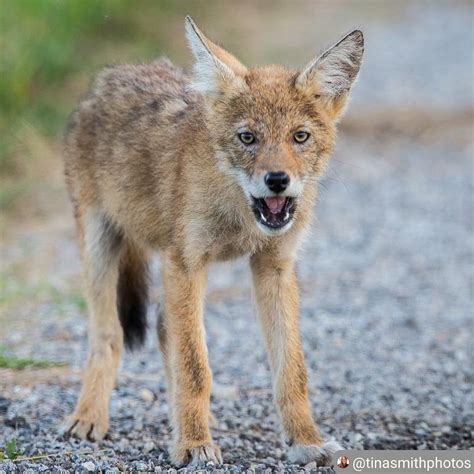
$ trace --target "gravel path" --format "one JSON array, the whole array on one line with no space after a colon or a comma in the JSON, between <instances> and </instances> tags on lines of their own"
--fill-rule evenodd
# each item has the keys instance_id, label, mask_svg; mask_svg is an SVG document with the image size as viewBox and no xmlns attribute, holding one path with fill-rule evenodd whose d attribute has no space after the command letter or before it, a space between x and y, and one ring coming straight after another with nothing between
<instances>
[{"instance_id":1,"label":"gravel path","mask_svg":"<svg viewBox=\"0 0 474 474\"><path fill-rule=\"evenodd\" d=\"M301 285L301 324L308 368L313 409L324 437L337 439L344 447L366 449L439 449L472 447L474 434L473 359L473 248L472 115L444 110L434 118L416 114L402 123L396 112L389 112L384 121L359 112L371 104L371 91L363 85L356 96L328 176L323 180L314 230L303 249L298 268ZM71 307L53 316L46 305L25 309L4 339L26 356L65 361L70 367L0 374L0 446L15 436L24 455L55 454L59 456L28 462L0 462L0 471L86 470L164 470L170 468L166 446L170 439L163 371L153 331L144 351L126 355L118 384L112 395L110 438L100 444L62 440L55 432L63 417L72 410L79 388L79 371L86 354L86 320L83 312ZM250 296L250 275L245 260L215 266L210 273L206 320L210 360L216 382L211 407L218 421L213 435L222 448L227 472L241 472L247 469L297 470L286 462L277 419L272 402L270 374ZM390 30L391 41L402 51L409 51L409 33L416 23L421 30L412 45L420 50L439 44L433 24L442 25L452 48L462 48L462 34L469 35L469 14L442 10L430 12L425 22L418 25L416 14ZM53 246L59 269L67 265L69 274L77 274L77 255L70 231L59 235ZM380 49L369 54L364 75L382 79L380 71L393 70L392 54L386 55ZM423 111L438 103L428 101L448 79L442 77L424 87ZM407 70L415 63L412 51L404 64L399 57L399 68ZM387 86L389 102L395 102L393 95L404 93ZM33 246L31 236L19 236L18 245L27 242ZM383 32L373 29L372 38L382 40ZM405 91L421 86L415 81L403 87ZM469 64L465 64L460 74L469 76ZM154 321L155 308L150 309L150 319Z\"/></svg>"}]
</instances>

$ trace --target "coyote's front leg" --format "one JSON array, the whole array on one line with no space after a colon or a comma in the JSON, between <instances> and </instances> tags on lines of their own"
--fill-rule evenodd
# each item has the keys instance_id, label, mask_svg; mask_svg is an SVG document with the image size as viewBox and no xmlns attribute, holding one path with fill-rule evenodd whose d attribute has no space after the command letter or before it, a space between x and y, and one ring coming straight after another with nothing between
<instances>
[{"instance_id":1,"label":"coyote's front leg","mask_svg":"<svg viewBox=\"0 0 474 474\"><path fill-rule=\"evenodd\" d=\"M271 253L262 252L251 257L251 265L259 310L274 380L274 396L281 416L284 432L290 447L288 457L291 462L304 464L314 460L321 466L329 461L332 453L342 448L335 442L323 444L312 417L308 397L307 377L299 331L299 305L298 290L293 260L289 258L282 258Z\"/></svg>"},{"instance_id":2,"label":"coyote's front leg","mask_svg":"<svg viewBox=\"0 0 474 474\"><path fill-rule=\"evenodd\" d=\"M203 321L203 304L207 273L204 267L198 270L188 271L178 256L165 255L163 259L163 282L165 291L164 326L167 329L161 332L161 343L167 365L168 386L172 406L174 438L171 454L173 462L180 465L188 462L192 464L209 461L221 464L222 460L219 447L213 444L209 428L209 405L212 377L208 364Z\"/></svg>"}]
</instances>

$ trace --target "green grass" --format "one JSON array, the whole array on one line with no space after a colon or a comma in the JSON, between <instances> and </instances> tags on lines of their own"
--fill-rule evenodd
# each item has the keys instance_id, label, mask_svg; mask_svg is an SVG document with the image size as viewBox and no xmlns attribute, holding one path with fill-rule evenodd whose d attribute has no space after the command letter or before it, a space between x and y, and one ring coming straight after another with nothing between
<instances>
[{"instance_id":1,"label":"green grass","mask_svg":"<svg viewBox=\"0 0 474 474\"><path fill-rule=\"evenodd\" d=\"M1 134L7 138L0 149L0 166L4 171L13 165L9 162L17 137L15 131L20 120L26 120L35 123L43 133L51 134L55 132L63 115L62 104L53 98L59 84L78 69L82 64L77 55L77 49L91 33L100 27L111 1L79 0L64 1L44 0L6 0L2 5L0 16L0 47L2 54L0 65L0 129L11 133Z\"/></svg>"},{"instance_id":2,"label":"green grass","mask_svg":"<svg viewBox=\"0 0 474 474\"><path fill-rule=\"evenodd\" d=\"M15 131L20 121L32 123L43 133L52 136L61 129L76 97L71 97L71 82L88 80L89 75L109 60L118 61L134 57L138 60L161 54L156 32L141 25L143 15L153 15L158 25L171 8L169 2L143 1L138 8L136 2L122 0L3 0L0 11L0 49L2 53L0 61L0 130L12 132L4 134L0 148L0 170L9 167L8 159L18 138Z\"/></svg>"},{"instance_id":3,"label":"green grass","mask_svg":"<svg viewBox=\"0 0 474 474\"><path fill-rule=\"evenodd\" d=\"M18 457L20 453L17 450L17 442L16 438L12 438L7 442L6 443L4 448L3 451L0 451L0 460L5 459L14 460Z\"/></svg>"},{"instance_id":4,"label":"green grass","mask_svg":"<svg viewBox=\"0 0 474 474\"><path fill-rule=\"evenodd\" d=\"M60 362L47 360L42 360L30 358L21 358L9 353L5 347L0 346L0 368L16 370L23 370L27 368L47 368L64 366L65 364Z\"/></svg>"},{"instance_id":5,"label":"green grass","mask_svg":"<svg viewBox=\"0 0 474 474\"><path fill-rule=\"evenodd\" d=\"M0 211L9 211L25 196L30 196L39 185L38 180L25 179L32 160L40 160L41 156L30 145L25 130L32 130L47 143L60 137L68 116L75 106L80 96L84 94L92 76L107 63L149 60L161 54L162 34L162 25L167 25L167 18L177 8L171 1L144 0L139 2L121 0L1 0L0 5L0 143Z\"/></svg>"}]
</instances>

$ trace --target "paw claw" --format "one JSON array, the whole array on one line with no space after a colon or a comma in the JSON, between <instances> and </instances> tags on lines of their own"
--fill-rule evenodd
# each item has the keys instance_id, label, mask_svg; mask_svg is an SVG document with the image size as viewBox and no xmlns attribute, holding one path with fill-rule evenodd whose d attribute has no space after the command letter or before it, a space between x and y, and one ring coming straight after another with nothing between
<instances>
[{"instance_id":1,"label":"paw claw","mask_svg":"<svg viewBox=\"0 0 474 474\"><path fill-rule=\"evenodd\" d=\"M179 466L187 465L187 467L196 468L206 467L206 464L211 462L218 465L223 463L220 447L214 444L204 444L204 445L186 449L180 449L179 446L175 446L171 453L172 457L173 463Z\"/></svg>"},{"instance_id":2,"label":"paw claw","mask_svg":"<svg viewBox=\"0 0 474 474\"><path fill-rule=\"evenodd\" d=\"M199 447L193 448L189 450L189 455L191 459L190 463L188 465L191 467L195 467L209 463L207 462L212 462L217 465L223 463L221 452L220 448L217 445L211 444Z\"/></svg>"},{"instance_id":3,"label":"paw claw","mask_svg":"<svg viewBox=\"0 0 474 474\"><path fill-rule=\"evenodd\" d=\"M108 428L107 423L102 422L96 423L90 421L82 420L78 418L71 418L60 430L60 432L65 438L74 437L92 442L96 442L102 440L106 435Z\"/></svg>"}]
</instances>

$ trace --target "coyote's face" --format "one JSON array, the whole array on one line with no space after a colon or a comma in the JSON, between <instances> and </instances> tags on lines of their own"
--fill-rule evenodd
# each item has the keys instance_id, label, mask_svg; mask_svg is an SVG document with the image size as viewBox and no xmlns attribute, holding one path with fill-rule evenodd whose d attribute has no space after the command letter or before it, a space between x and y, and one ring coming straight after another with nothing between
<instances>
[{"instance_id":1,"label":"coyote's face","mask_svg":"<svg viewBox=\"0 0 474 474\"><path fill-rule=\"evenodd\" d=\"M245 195L255 216L258 227L267 234L273 235L283 233L291 227L299 199L306 186L313 186L316 179L323 169L333 145L336 123L344 108L350 87L358 73L363 53L363 37L359 31L352 32L301 71L289 70L279 66L270 66L248 70L234 57L210 41L189 21L187 27L188 38L197 59L193 87L207 94L209 127L219 166L222 171L233 176Z\"/></svg>"},{"instance_id":2,"label":"coyote's face","mask_svg":"<svg viewBox=\"0 0 474 474\"><path fill-rule=\"evenodd\" d=\"M254 213L259 227L266 233L281 233L291 226L299 198L305 186L314 185L314 179L320 173L334 134L332 122L317 101L295 86L295 74L280 67L269 67L250 71L245 77L241 90L233 91L214 104L211 112L213 117L211 133L215 134L219 163L222 170L233 175L245 194Z\"/></svg>"}]
</instances>

